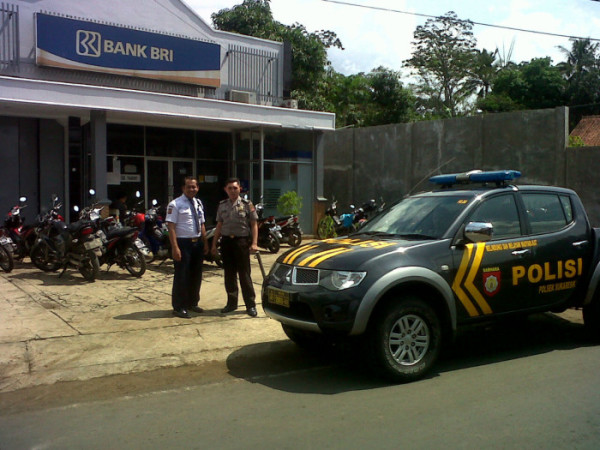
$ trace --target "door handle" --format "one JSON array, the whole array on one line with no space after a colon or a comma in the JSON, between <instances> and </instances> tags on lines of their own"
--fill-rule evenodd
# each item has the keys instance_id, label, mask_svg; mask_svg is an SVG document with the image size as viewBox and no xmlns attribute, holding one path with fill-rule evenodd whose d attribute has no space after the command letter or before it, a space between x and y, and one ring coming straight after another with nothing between
<instances>
[{"instance_id":1,"label":"door handle","mask_svg":"<svg viewBox=\"0 0 600 450\"><path fill-rule=\"evenodd\" d=\"M587 245L588 243L587 239L582 241L579 241L572 243L572 246L576 248L580 248Z\"/></svg>"},{"instance_id":2,"label":"door handle","mask_svg":"<svg viewBox=\"0 0 600 450\"><path fill-rule=\"evenodd\" d=\"M520 250L515 250L512 252L511 253L513 256L522 257L529 253L531 251L528 249L522 249Z\"/></svg>"}]
</instances>

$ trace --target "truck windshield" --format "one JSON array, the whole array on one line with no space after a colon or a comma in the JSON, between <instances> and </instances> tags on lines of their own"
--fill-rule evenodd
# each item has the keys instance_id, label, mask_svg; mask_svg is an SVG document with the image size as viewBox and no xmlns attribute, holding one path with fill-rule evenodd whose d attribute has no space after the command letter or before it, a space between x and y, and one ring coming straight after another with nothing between
<instances>
[{"instance_id":1,"label":"truck windshield","mask_svg":"<svg viewBox=\"0 0 600 450\"><path fill-rule=\"evenodd\" d=\"M457 196L424 195L408 198L394 205L384 212L366 223L359 233L371 234L380 236L389 235L397 237L420 239L437 239L443 236L451 225L470 202L473 197Z\"/></svg>"}]
</instances>

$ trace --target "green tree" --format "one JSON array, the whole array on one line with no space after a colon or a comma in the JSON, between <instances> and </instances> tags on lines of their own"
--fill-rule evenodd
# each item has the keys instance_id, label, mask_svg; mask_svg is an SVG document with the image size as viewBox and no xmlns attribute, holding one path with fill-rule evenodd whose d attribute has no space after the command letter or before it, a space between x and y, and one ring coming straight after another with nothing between
<instances>
[{"instance_id":1,"label":"green tree","mask_svg":"<svg viewBox=\"0 0 600 450\"><path fill-rule=\"evenodd\" d=\"M412 58L404 62L405 66L413 68L420 81L416 87L420 95L425 97L425 102L434 112L441 116L449 114L454 117L466 107L469 97L473 92L473 86L469 81L472 67L474 63L476 40L472 32L473 22L460 20L454 12L450 11L446 15L433 19L428 19L424 26L418 26L414 34Z\"/></svg>"}]
</instances>

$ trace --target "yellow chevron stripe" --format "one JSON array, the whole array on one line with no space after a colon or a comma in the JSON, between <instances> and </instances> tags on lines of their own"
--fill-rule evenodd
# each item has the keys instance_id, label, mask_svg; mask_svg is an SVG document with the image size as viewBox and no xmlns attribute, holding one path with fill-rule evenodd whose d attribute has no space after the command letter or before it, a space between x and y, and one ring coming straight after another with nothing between
<instances>
[{"instance_id":1,"label":"yellow chevron stripe","mask_svg":"<svg viewBox=\"0 0 600 450\"><path fill-rule=\"evenodd\" d=\"M307 246L303 246L295 250L286 256L286 257L283 261L284 264L290 264L295 260L297 256L308 251L317 247L319 245L309 245Z\"/></svg>"},{"instance_id":2,"label":"yellow chevron stripe","mask_svg":"<svg viewBox=\"0 0 600 450\"><path fill-rule=\"evenodd\" d=\"M314 261L310 264L309 263L309 267L315 267L322 262L337 255L351 251L351 249L339 249L339 251L328 255L323 256Z\"/></svg>"},{"instance_id":3,"label":"yellow chevron stripe","mask_svg":"<svg viewBox=\"0 0 600 450\"><path fill-rule=\"evenodd\" d=\"M478 316L479 314L477 310L466 294L463 290L461 286L462 281L465 274L470 261L472 252L473 244L466 244L464 253L456 276L452 285L452 289L455 293L471 317Z\"/></svg>"},{"instance_id":4,"label":"yellow chevron stripe","mask_svg":"<svg viewBox=\"0 0 600 450\"><path fill-rule=\"evenodd\" d=\"M484 314L490 314L493 312L489 305L483 297L479 290L475 286L473 283L475 277L479 269L479 267L485 251L485 243L476 244L476 251L475 256L465 283L466 288L475 300L481 309Z\"/></svg>"},{"instance_id":5,"label":"yellow chevron stripe","mask_svg":"<svg viewBox=\"0 0 600 450\"><path fill-rule=\"evenodd\" d=\"M298 262L298 266L305 266L315 259L332 254L334 254L331 256L334 256L341 250L347 251L351 249L347 249L338 247L333 249L332 249L314 254L304 259L299 263Z\"/></svg>"}]
</instances>

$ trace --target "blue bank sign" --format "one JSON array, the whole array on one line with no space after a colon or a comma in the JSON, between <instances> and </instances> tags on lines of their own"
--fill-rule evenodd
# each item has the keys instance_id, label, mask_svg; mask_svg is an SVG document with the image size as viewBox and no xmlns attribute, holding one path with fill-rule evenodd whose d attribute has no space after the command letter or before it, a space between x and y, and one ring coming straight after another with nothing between
<instances>
[{"instance_id":1,"label":"blue bank sign","mask_svg":"<svg viewBox=\"0 0 600 450\"><path fill-rule=\"evenodd\" d=\"M37 13L36 18L36 63L40 65L108 73L217 87L220 87L220 48L218 44L125 28Z\"/></svg>"}]
</instances>

